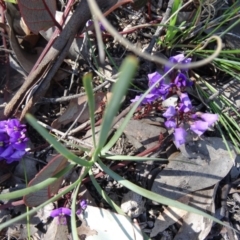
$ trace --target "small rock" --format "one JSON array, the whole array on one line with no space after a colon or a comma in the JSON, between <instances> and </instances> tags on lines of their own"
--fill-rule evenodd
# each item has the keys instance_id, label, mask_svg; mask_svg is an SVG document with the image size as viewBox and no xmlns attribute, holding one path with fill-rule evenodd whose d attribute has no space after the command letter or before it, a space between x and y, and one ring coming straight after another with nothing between
<instances>
[{"instance_id":1,"label":"small rock","mask_svg":"<svg viewBox=\"0 0 240 240\"><path fill-rule=\"evenodd\" d=\"M144 207L145 202L142 198L142 196L134 192L130 191L129 192L125 194L122 200L121 207L121 208L129 217L134 218L138 217L139 215L143 213L145 208Z\"/></svg>"}]
</instances>

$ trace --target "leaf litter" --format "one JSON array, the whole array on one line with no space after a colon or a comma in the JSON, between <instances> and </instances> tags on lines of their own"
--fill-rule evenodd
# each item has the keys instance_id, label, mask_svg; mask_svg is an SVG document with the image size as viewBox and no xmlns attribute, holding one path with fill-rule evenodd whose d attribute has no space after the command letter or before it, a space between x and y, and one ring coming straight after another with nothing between
<instances>
[{"instance_id":1,"label":"leaf litter","mask_svg":"<svg viewBox=\"0 0 240 240\"><path fill-rule=\"evenodd\" d=\"M159 161L141 162L136 163L132 161L117 163L105 160L106 164L126 179L163 196L169 197L212 214L239 230L240 226L236 213L239 213L239 184L233 184L239 179L239 161L231 138L227 138L231 156L217 128L210 129L198 138L194 135L188 136L186 142L177 149L173 142L173 132L165 127L163 114L167 107L178 105L178 95L174 93L164 101L158 101L146 106L139 106L133 117L128 123L121 137L110 151L110 154L117 154L168 158L169 164L163 164ZM115 213L113 209L94 188L88 177L84 179L77 198L78 204L83 199L87 200L88 206L78 215L77 232L79 239L114 239L117 235L122 239L143 239L143 232L153 239L238 239L239 235L231 230L218 227L210 220L201 216L171 207L159 205L127 189L96 166L93 169L97 182L110 198L114 200L130 218ZM95 89L108 79L116 79L115 70L129 52L118 43L104 30L102 34L107 52L105 59L108 70L98 60L98 52L95 32L92 28L90 32L85 30L73 40L74 44L66 55L71 57L74 64L61 65L61 69L56 69L55 78L41 96L42 102L37 100L31 111L38 120L48 125L52 133L58 136L57 132L66 133L64 143L73 152L81 156L83 147L79 141L86 141L92 148L91 134L89 122L89 113L86 96L76 96L83 91L81 79L86 72L93 71L93 85ZM8 36L9 48L15 56L16 63L9 68L1 61L1 74L7 76L7 72L15 70L19 72L19 78L6 79L2 76L1 89L1 103L8 102L12 97L11 92L23 84L21 74L25 77L33 68L39 56L46 44L46 40L38 36L39 31L46 36L48 27L55 28L46 37L48 42L53 41L54 30L61 30L60 20L54 21L55 12L66 7L60 0L57 6L50 1L47 5L41 5L43 1L36 1L34 7L30 1L19 0L18 6L8 3L6 17L7 22L0 25ZM34 155L26 155L25 167L16 162L11 166L1 161L1 181L2 194L29 187L53 176L67 166L68 162L64 157L51 155L52 148L32 129L28 126L28 134L31 141L31 151ZM138 1L132 5L128 4L121 8L119 6L132 1L107 1L103 7L110 8L115 4L115 10L107 17L119 32L124 31L124 37L143 49L147 49L156 29L152 25L133 32L132 27L151 22L160 23L167 8L167 1ZM36 239L71 239L70 216L66 216L67 224L59 224L57 218L50 218L50 213L53 209L65 207L69 208L73 192L64 195L52 204L49 204L30 217L29 224L25 221L17 222L1 230L1 237L25 239L30 235ZM34 207L39 205L61 191L79 177L82 168L77 166L72 169L73 179L68 175L58 179L58 181L44 189L17 199L3 201L0 212L0 224L26 212L26 206ZM111 135L121 126L130 104L130 100L147 88L147 74L156 70L161 74L165 71L162 66L142 60L134 80L123 103L115 124L112 130ZM94 94L96 123L100 125L104 110L110 98L112 82L109 82ZM206 74L213 75L213 79L220 76L226 81L231 81L230 75L226 76L222 72L208 65L195 71L204 78ZM191 21L198 8L198 4L192 3L179 14L178 22ZM218 17L226 6L217 1L211 3L213 12L207 12L213 19ZM202 103L198 92L192 87L187 89L194 107ZM238 97L236 89L230 87L222 93L230 98L239 109ZM160 45L154 45L154 53L161 51L166 58L174 55L165 46L161 49ZM38 76L35 89L39 88L42 80L50 68L46 68ZM15 117L19 117L25 103L21 102L19 108L14 110ZM202 15L198 20L203 23L207 7L203 4ZM27 46L21 43L21 39L29 37L31 44ZM55 99L67 98L75 95L75 98L62 101L53 100L48 102L48 98ZM25 92L28 101L36 94L34 89L31 94ZM226 37L228 47L232 48L228 33ZM221 87L225 82L218 80L215 85ZM4 112L1 111L1 119L5 119ZM61 60L67 63L67 56ZM5 92L7 85L11 91ZM28 10L31 4L33 11ZM193 79L195 74L189 73ZM68 128L74 123L73 129ZM1 51L4 60L5 53ZM38 6L43 10L37 11ZM35 34L30 36L30 31ZM87 38L87 32L91 35Z\"/></svg>"}]
</instances>

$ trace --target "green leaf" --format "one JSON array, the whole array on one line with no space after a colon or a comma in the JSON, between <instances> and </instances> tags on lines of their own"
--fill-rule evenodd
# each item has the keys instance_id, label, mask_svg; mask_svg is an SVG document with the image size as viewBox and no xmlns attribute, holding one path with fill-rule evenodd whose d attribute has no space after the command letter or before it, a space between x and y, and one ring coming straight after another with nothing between
<instances>
[{"instance_id":1,"label":"green leaf","mask_svg":"<svg viewBox=\"0 0 240 240\"><path fill-rule=\"evenodd\" d=\"M90 72L83 77L83 82L85 90L87 95L88 101L89 113L90 115L91 125L93 140L94 147L96 147L95 129L95 118L94 114L95 110L95 102L93 90L92 83L92 75Z\"/></svg>"},{"instance_id":2,"label":"green leaf","mask_svg":"<svg viewBox=\"0 0 240 240\"><path fill-rule=\"evenodd\" d=\"M131 81L137 69L138 62L136 58L132 56L128 56L124 61L120 69L120 73L119 78L113 87L113 92L109 103L106 108L106 110L103 117L103 120L100 133L99 140L97 148L101 150L104 145L105 145L108 135L109 131L111 128L113 120L119 109L121 105L121 102L127 91Z\"/></svg>"},{"instance_id":3,"label":"green leaf","mask_svg":"<svg viewBox=\"0 0 240 240\"><path fill-rule=\"evenodd\" d=\"M86 167L91 165L92 164L80 158L71 152L67 149L53 137L39 124L37 122L35 118L29 114L26 114L26 118L29 123L38 131L40 135L44 137L50 144L52 144L55 149L61 154L68 159L69 159L75 163Z\"/></svg>"},{"instance_id":4,"label":"green leaf","mask_svg":"<svg viewBox=\"0 0 240 240\"><path fill-rule=\"evenodd\" d=\"M178 14L176 14L176 15L172 17L169 23L169 25L167 29L167 32L165 37L164 42L171 42L171 41L175 36L179 30L179 28L175 29L173 28L176 28L176 23ZM182 1L180 0L174 0L172 8L171 16L172 15L181 7L182 3Z\"/></svg>"}]
</instances>

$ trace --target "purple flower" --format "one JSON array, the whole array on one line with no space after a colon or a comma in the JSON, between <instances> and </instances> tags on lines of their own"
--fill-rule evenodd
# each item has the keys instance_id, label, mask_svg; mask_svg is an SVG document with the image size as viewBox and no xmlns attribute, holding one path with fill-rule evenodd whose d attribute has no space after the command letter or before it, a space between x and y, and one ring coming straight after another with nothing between
<instances>
[{"instance_id":1,"label":"purple flower","mask_svg":"<svg viewBox=\"0 0 240 240\"><path fill-rule=\"evenodd\" d=\"M11 119L7 121L0 121L0 159L4 159L9 163L13 162L14 161L18 161L23 157L26 152L27 143L28 139L26 137L24 132L26 131L26 125L19 123L21 122L17 119Z\"/></svg>"},{"instance_id":2,"label":"purple flower","mask_svg":"<svg viewBox=\"0 0 240 240\"><path fill-rule=\"evenodd\" d=\"M165 83L163 78L162 77L158 72L153 72L155 73L148 74L149 83L149 87L153 86L158 80L160 82L152 89L150 93L157 95L159 97L163 97L161 98L165 99L169 92L170 85L169 85Z\"/></svg>"},{"instance_id":3,"label":"purple flower","mask_svg":"<svg viewBox=\"0 0 240 240\"><path fill-rule=\"evenodd\" d=\"M208 123L203 121L195 121L192 125L191 123L190 129L194 132L200 136L208 129Z\"/></svg>"},{"instance_id":4,"label":"purple flower","mask_svg":"<svg viewBox=\"0 0 240 240\"><path fill-rule=\"evenodd\" d=\"M182 73L179 73L176 77L174 81L175 84L178 88L185 87L188 85L187 77Z\"/></svg>"},{"instance_id":5,"label":"purple flower","mask_svg":"<svg viewBox=\"0 0 240 240\"><path fill-rule=\"evenodd\" d=\"M180 127L181 128L175 128L174 134L175 142L175 143L178 149L180 145L184 144L186 140L185 141L187 134L188 133L184 130L186 129L184 129Z\"/></svg>"},{"instance_id":6,"label":"purple flower","mask_svg":"<svg viewBox=\"0 0 240 240\"><path fill-rule=\"evenodd\" d=\"M26 130L26 125L19 123L21 122L17 119L10 119L12 120L8 120L6 126L6 130L9 136L11 136L11 134L18 132L25 132Z\"/></svg>"},{"instance_id":7,"label":"purple flower","mask_svg":"<svg viewBox=\"0 0 240 240\"><path fill-rule=\"evenodd\" d=\"M162 77L163 76L158 73L158 72L155 72L148 74L149 86L150 87L156 83L158 81L160 80L158 79L162 78L160 81L164 80L163 79ZM157 86L154 87L158 88L158 84Z\"/></svg>"},{"instance_id":8,"label":"purple flower","mask_svg":"<svg viewBox=\"0 0 240 240\"><path fill-rule=\"evenodd\" d=\"M171 128L176 128L176 121L174 120L170 120L172 119L165 121L165 126L170 129Z\"/></svg>"},{"instance_id":9,"label":"purple flower","mask_svg":"<svg viewBox=\"0 0 240 240\"><path fill-rule=\"evenodd\" d=\"M161 97L163 98L161 99L165 99L169 92L169 89L170 85L164 83L164 79L159 79L163 77L157 72L153 72L155 73L148 74L149 83L149 87L153 86L158 80L160 82L151 90L149 94L147 94L143 101L140 103L145 104L149 104ZM138 96L136 96L135 99L132 99L131 102L135 102L139 100L142 95Z\"/></svg>"},{"instance_id":10,"label":"purple flower","mask_svg":"<svg viewBox=\"0 0 240 240\"><path fill-rule=\"evenodd\" d=\"M6 162L9 164L15 161L19 161L26 153L26 151L23 151L15 150L10 156L6 157Z\"/></svg>"},{"instance_id":11,"label":"purple flower","mask_svg":"<svg viewBox=\"0 0 240 240\"><path fill-rule=\"evenodd\" d=\"M84 199L80 201L80 206L82 209L86 209L87 205L87 201Z\"/></svg>"},{"instance_id":12,"label":"purple flower","mask_svg":"<svg viewBox=\"0 0 240 240\"><path fill-rule=\"evenodd\" d=\"M15 161L19 161L26 153L25 149L23 150L17 150L12 146L14 145L10 144L6 146L4 150L0 155L0 159L1 158L5 159L8 164L9 164Z\"/></svg>"},{"instance_id":13,"label":"purple flower","mask_svg":"<svg viewBox=\"0 0 240 240\"><path fill-rule=\"evenodd\" d=\"M158 96L154 94L147 94L144 99L143 99L141 103L144 104L149 104L151 103L158 98ZM132 98L131 102L136 102L140 99L143 94L142 94L138 96L136 96L133 100Z\"/></svg>"},{"instance_id":14,"label":"purple flower","mask_svg":"<svg viewBox=\"0 0 240 240\"><path fill-rule=\"evenodd\" d=\"M217 114L205 113L201 113L200 118L206 122L207 122L208 126L209 127L213 125L218 119L218 115Z\"/></svg>"},{"instance_id":15,"label":"purple flower","mask_svg":"<svg viewBox=\"0 0 240 240\"><path fill-rule=\"evenodd\" d=\"M0 158L2 158L8 160L9 157L10 159L10 156L14 153L14 149L12 145L10 144L11 145L7 145L3 152L0 154Z\"/></svg>"},{"instance_id":16,"label":"purple flower","mask_svg":"<svg viewBox=\"0 0 240 240\"><path fill-rule=\"evenodd\" d=\"M191 58L186 58L185 59L184 54L179 54L174 56L173 56L169 58L169 61L172 63L176 64L178 63L187 64L191 62ZM172 67L165 66L164 70L165 72L170 71L168 70ZM188 69L184 70L187 71L187 70Z\"/></svg>"},{"instance_id":17,"label":"purple flower","mask_svg":"<svg viewBox=\"0 0 240 240\"><path fill-rule=\"evenodd\" d=\"M80 208L77 210L76 214L79 214L77 215L81 214L82 210L85 210L87 207L87 202L84 198L82 201L81 199L79 206L80 204Z\"/></svg>"},{"instance_id":18,"label":"purple flower","mask_svg":"<svg viewBox=\"0 0 240 240\"><path fill-rule=\"evenodd\" d=\"M27 146L28 137L27 139L25 135L25 134L21 132L15 132L17 133L12 133L12 135L10 137L10 142L12 145L16 150L25 151L25 150Z\"/></svg>"},{"instance_id":19,"label":"purple flower","mask_svg":"<svg viewBox=\"0 0 240 240\"><path fill-rule=\"evenodd\" d=\"M65 225L67 224L67 221L65 216L68 215L66 216L71 216L71 210L68 208L61 207L51 211L50 216L54 218L54 217L58 217L58 224Z\"/></svg>"},{"instance_id":20,"label":"purple flower","mask_svg":"<svg viewBox=\"0 0 240 240\"><path fill-rule=\"evenodd\" d=\"M187 93L181 93L180 98L181 101L179 110L185 113L190 111L192 109L192 105Z\"/></svg>"},{"instance_id":21,"label":"purple flower","mask_svg":"<svg viewBox=\"0 0 240 240\"><path fill-rule=\"evenodd\" d=\"M164 101L166 99L169 94L169 91L172 86L176 86L179 88L188 86L192 86L192 82L188 81L187 78L184 73L188 70L184 70L179 73L176 77L174 83L166 83L165 79L157 71L152 73L148 75L149 85L148 83L149 88L155 85L153 89L151 89L150 94L141 102L144 104L148 103L152 103L155 100L161 97ZM184 54L180 54L169 58L171 59L168 60L173 63L181 63L186 64L190 62L191 62L191 58L184 59ZM186 105L182 104L181 103L181 108L184 112L188 112L188 108ZM141 96L138 96L134 99L130 101L134 102L137 101L140 97ZM165 67L164 71L167 72L170 68L166 66ZM152 94L154 95L149 95Z\"/></svg>"},{"instance_id":22,"label":"purple flower","mask_svg":"<svg viewBox=\"0 0 240 240\"><path fill-rule=\"evenodd\" d=\"M171 106L169 106L165 113L163 115L164 117L169 118L170 118L176 115L176 112L175 107Z\"/></svg>"}]
</instances>

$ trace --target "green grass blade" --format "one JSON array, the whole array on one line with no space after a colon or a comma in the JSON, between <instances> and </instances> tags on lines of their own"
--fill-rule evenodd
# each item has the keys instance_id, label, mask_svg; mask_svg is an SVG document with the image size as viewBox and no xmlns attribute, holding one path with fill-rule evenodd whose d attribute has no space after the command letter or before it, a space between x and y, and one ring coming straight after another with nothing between
<instances>
[{"instance_id":1,"label":"green grass blade","mask_svg":"<svg viewBox=\"0 0 240 240\"><path fill-rule=\"evenodd\" d=\"M124 96L126 93L132 79L137 69L138 62L136 58L132 56L128 56L124 61L120 69L120 74L119 78L113 87L113 91L111 99L109 104L107 105L106 110L103 117L103 120L100 133L99 140L97 148L100 149L105 145L108 135L109 131L111 128L113 120L119 109Z\"/></svg>"},{"instance_id":2,"label":"green grass blade","mask_svg":"<svg viewBox=\"0 0 240 240\"><path fill-rule=\"evenodd\" d=\"M51 177L43 181L42 182L30 187L28 187L22 190L18 190L10 193L0 194L0 200L8 200L17 198L22 197L31 193L33 193L47 187L48 186L53 183L61 177L72 169L72 168L76 165L72 163L64 169L58 172L58 173Z\"/></svg>"},{"instance_id":3,"label":"green grass blade","mask_svg":"<svg viewBox=\"0 0 240 240\"><path fill-rule=\"evenodd\" d=\"M129 161L127 160L134 161L160 161L164 164L167 164L169 161L166 159L161 158L145 157L132 156L120 155L101 155L101 157L107 159L111 160L124 161Z\"/></svg>"},{"instance_id":4,"label":"green grass blade","mask_svg":"<svg viewBox=\"0 0 240 240\"><path fill-rule=\"evenodd\" d=\"M72 213L71 218L71 225L73 240L79 240L78 233L77 234L76 217L76 202L79 191L79 189L81 185L83 179L87 174L90 168L85 168L78 181L78 184L74 192L71 206Z\"/></svg>"},{"instance_id":5,"label":"green grass blade","mask_svg":"<svg viewBox=\"0 0 240 240\"><path fill-rule=\"evenodd\" d=\"M162 163L160 164L166 164L170 162L166 159L161 158L145 157L134 156L122 155L114 155L116 156L108 155L101 155L101 158L104 158L109 160L120 161L137 161L135 162L142 161L158 161ZM176 161L180 162L185 163L196 165L199 165L197 164L192 162L180 160L176 159L177 160L170 160L172 161Z\"/></svg>"},{"instance_id":6,"label":"green grass blade","mask_svg":"<svg viewBox=\"0 0 240 240\"><path fill-rule=\"evenodd\" d=\"M34 208L27 213L24 213L8 221L1 224L0 225L0 231L5 228L25 218L29 215L31 215L33 214L48 204L53 202L57 200L62 196L70 191L78 185L80 180L78 180L71 185L65 189L55 196L51 198L42 204L37 207Z\"/></svg>"},{"instance_id":7,"label":"green grass blade","mask_svg":"<svg viewBox=\"0 0 240 240\"><path fill-rule=\"evenodd\" d=\"M95 110L95 102L93 90L92 83L92 75L90 72L83 77L83 84L87 95L88 101L89 112L91 123L91 127L92 131L93 141L94 147L96 147L95 128L95 118L94 114Z\"/></svg>"},{"instance_id":8,"label":"green grass blade","mask_svg":"<svg viewBox=\"0 0 240 240\"><path fill-rule=\"evenodd\" d=\"M171 41L175 36L179 30L179 28L174 30L173 29L172 27L175 27L177 19L178 14L177 14L173 17L172 17L169 23L169 25L167 29L167 32L165 37L164 42L169 43L167 42L171 42ZM172 9L171 15L175 13L181 6L182 5L182 1L180 0L175 0L173 4Z\"/></svg>"},{"instance_id":9,"label":"green grass blade","mask_svg":"<svg viewBox=\"0 0 240 240\"><path fill-rule=\"evenodd\" d=\"M112 201L105 191L102 189L96 180L91 169L89 171L89 175L92 182L94 186L98 192L108 204L120 214L125 215L125 214L120 207L115 204L114 201Z\"/></svg>"},{"instance_id":10,"label":"green grass blade","mask_svg":"<svg viewBox=\"0 0 240 240\"><path fill-rule=\"evenodd\" d=\"M50 144L52 144L56 151L57 151L62 155L68 159L69 159L75 163L86 167L91 165L90 163L80 158L71 152L67 149L53 137L39 124L37 122L35 118L29 114L27 114L26 117L27 121L37 130L39 134L45 138Z\"/></svg>"}]
</instances>

